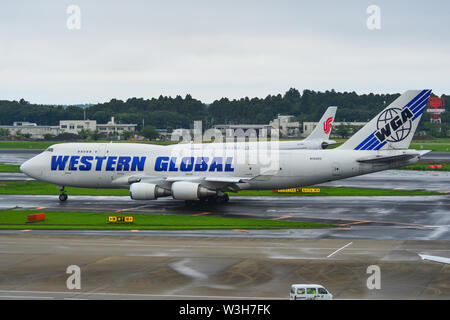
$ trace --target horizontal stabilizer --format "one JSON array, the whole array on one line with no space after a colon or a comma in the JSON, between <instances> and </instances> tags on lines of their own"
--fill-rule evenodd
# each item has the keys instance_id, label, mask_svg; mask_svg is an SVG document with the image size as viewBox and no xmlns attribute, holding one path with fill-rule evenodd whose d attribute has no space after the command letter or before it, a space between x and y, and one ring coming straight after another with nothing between
<instances>
[{"instance_id":1,"label":"horizontal stabilizer","mask_svg":"<svg viewBox=\"0 0 450 320\"><path fill-rule=\"evenodd\" d=\"M418 154L403 154L405 155L385 156L377 156L369 158L361 159L357 160L357 162L362 163L380 164L385 163L397 162L406 161L414 158L420 155Z\"/></svg>"}]
</instances>

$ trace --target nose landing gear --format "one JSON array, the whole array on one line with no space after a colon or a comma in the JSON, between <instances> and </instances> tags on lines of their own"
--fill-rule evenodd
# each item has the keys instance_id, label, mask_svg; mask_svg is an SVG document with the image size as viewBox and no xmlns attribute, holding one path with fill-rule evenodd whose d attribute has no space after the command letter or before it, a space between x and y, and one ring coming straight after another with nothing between
<instances>
[{"instance_id":1,"label":"nose landing gear","mask_svg":"<svg viewBox=\"0 0 450 320\"><path fill-rule=\"evenodd\" d=\"M64 187L65 186L58 186L59 190L60 190L59 199L62 202L66 201L68 199L68 195L67 195L65 190Z\"/></svg>"}]
</instances>

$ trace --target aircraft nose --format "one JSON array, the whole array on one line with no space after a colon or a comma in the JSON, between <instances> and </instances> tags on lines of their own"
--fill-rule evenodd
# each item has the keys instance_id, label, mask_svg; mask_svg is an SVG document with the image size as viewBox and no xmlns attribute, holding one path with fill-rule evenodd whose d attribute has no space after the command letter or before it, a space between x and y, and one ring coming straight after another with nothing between
<instances>
[{"instance_id":1,"label":"aircraft nose","mask_svg":"<svg viewBox=\"0 0 450 320\"><path fill-rule=\"evenodd\" d=\"M36 175L37 169L35 164L33 163L32 159L25 161L20 167L20 171L31 177L35 177Z\"/></svg>"},{"instance_id":2,"label":"aircraft nose","mask_svg":"<svg viewBox=\"0 0 450 320\"><path fill-rule=\"evenodd\" d=\"M30 161L29 160L25 161L22 165L21 163L20 170L20 171L28 175L30 171Z\"/></svg>"}]
</instances>

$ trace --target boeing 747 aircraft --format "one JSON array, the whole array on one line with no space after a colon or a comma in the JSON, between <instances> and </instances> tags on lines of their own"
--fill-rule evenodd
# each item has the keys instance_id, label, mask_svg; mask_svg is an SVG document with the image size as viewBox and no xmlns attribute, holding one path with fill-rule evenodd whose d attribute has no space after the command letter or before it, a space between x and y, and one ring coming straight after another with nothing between
<instances>
[{"instance_id":1,"label":"boeing 747 aircraft","mask_svg":"<svg viewBox=\"0 0 450 320\"><path fill-rule=\"evenodd\" d=\"M233 192L246 189L251 190L267 190L315 185L321 183L414 164L427 152L408 149L432 90L412 90L404 93L341 146L330 150L283 150L269 145L263 148L240 149L227 147L228 143L195 145L191 147L164 146L141 144L103 143L65 143L51 146L47 150L22 164L20 170L34 179L57 185L60 189L59 200L64 201L68 199L64 186L94 188L129 188L131 198L137 200L149 200L170 196L175 199L188 201L219 200L229 201L226 192Z\"/></svg>"}]
</instances>

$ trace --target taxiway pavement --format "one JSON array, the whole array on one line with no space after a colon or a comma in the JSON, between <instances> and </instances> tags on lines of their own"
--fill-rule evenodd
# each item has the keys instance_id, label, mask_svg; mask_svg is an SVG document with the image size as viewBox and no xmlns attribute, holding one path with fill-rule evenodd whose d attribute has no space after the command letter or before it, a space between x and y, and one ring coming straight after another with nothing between
<instances>
[{"instance_id":1,"label":"taxiway pavement","mask_svg":"<svg viewBox=\"0 0 450 320\"><path fill-rule=\"evenodd\" d=\"M336 299L450 299L449 265L421 260L418 254L422 253L450 257L450 251L447 241L374 241L348 239L333 240L275 239L244 239L164 237L119 237L21 234L11 235L0 234L0 299L259 299L287 299L290 285L296 283L318 283L330 290ZM68 290L66 283L69 276L66 272L69 265L78 265L81 271L81 290ZM370 275L368 267L374 265L380 267L381 289L368 289L367 282Z\"/></svg>"}]
</instances>

